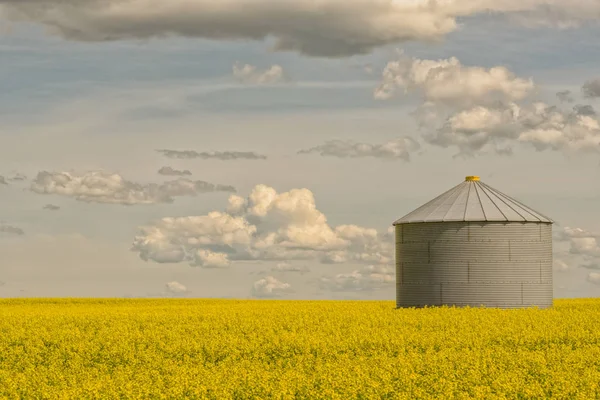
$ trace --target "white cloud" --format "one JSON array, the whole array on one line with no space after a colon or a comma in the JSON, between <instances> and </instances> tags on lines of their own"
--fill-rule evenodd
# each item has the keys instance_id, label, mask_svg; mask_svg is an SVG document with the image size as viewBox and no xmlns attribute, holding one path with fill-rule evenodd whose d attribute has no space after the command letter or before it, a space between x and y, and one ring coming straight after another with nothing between
<instances>
[{"instance_id":1,"label":"white cloud","mask_svg":"<svg viewBox=\"0 0 600 400\"><path fill-rule=\"evenodd\" d=\"M581 257L588 263L584 264L578 262L579 266L590 269L595 269L600 263L600 246L598 240L600 237L600 232L594 232L579 228L564 227L561 229L554 232L554 238L559 241L564 242L568 242L569 246L569 254L573 257Z\"/></svg>"},{"instance_id":2,"label":"white cloud","mask_svg":"<svg viewBox=\"0 0 600 400\"><path fill-rule=\"evenodd\" d=\"M380 46L411 40L436 41L458 28L457 18L486 13L504 14L527 26L555 26L561 28L576 26L584 21L597 20L600 16L600 3L587 0L506 0L502 1L482 0L478 1L466 0L437 1L413 0L355 0L351 2L339 0L312 1L308 0L287 1L269 0L198 0L194 1L180 0L161 2L154 0L133 0L117 3L94 0L1 0L0 5L0 17L11 20L36 22L47 26L50 32L72 40L95 41L154 38L173 36L195 37L218 40L237 40L241 39L262 40L270 36L275 39L275 50L286 51L291 50L314 56L344 56L367 53Z\"/></svg>"},{"instance_id":3,"label":"white cloud","mask_svg":"<svg viewBox=\"0 0 600 400\"><path fill-rule=\"evenodd\" d=\"M466 107L500 100L513 101L525 98L534 88L534 84L532 80L517 77L505 67L499 66L488 69L476 66L463 66L456 57L437 60L426 60L402 56L399 60L389 62L383 72L381 84L374 90L374 97L378 99L387 99L393 97L400 91L405 93L416 92L423 96L425 101L452 106L462 105Z\"/></svg>"},{"instance_id":4,"label":"white cloud","mask_svg":"<svg viewBox=\"0 0 600 400\"><path fill-rule=\"evenodd\" d=\"M511 140L516 140L519 133L519 127L517 121L520 109L514 102L508 107L489 108L478 106L462 111L450 116L440 128L423 132L423 137L428 143L442 147L457 146L461 154L471 154L491 149L497 153L505 154L511 151L505 144Z\"/></svg>"},{"instance_id":5,"label":"white cloud","mask_svg":"<svg viewBox=\"0 0 600 400\"><path fill-rule=\"evenodd\" d=\"M334 291L366 291L375 290L391 286L395 283L395 272L393 268L385 265L369 265L360 270L356 270L350 273L344 274L338 274L334 276L325 276L320 279L319 284L322 289Z\"/></svg>"},{"instance_id":6,"label":"white cloud","mask_svg":"<svg viewBox=\"0 0 600 400\"><path fill-rule=\"evenodd\" d=\"M592 283L600 285L600 273L592 272L590 273L589 273L587 277L587 281Z\"/></svg>"},{"instance_id":7,"label":"white cloud","mask_svg":"<svg viewBox=\"0 0 600 400\"><path fill-rule=\"evenodd\" d=\"M252 294L255 297L279 297L292 292L291 284L279 281L274 276L268 276L253 283Z\"/></svg>"},{"instance_id":8,"label":"white cloud","mask_svg":"<svg viewBox=\"0 0 600 400\"><path fill-rule=\"evenodd\" d=\"M406 161L410 161L410 153L419 149L420 144L410 137L403 137L380 144L374 144L358 143L350 141L338 140L333 140L325 142L325 144L299 151L298 154L306 154L317 153L322 156L328 156L342 158L358 158L369 157L385 159L400 159Z\"/></svg>"},{"instance_id":9,"label":"white cloud","mask_svg":"<svg viewBox=\"0 0 600 400\"><path fill-rule=\"evenodd\" d=\"M214 252L209 250L204 249L200 249L196 251L195 256L196 264L205 268L221 268L228 267L230 264L227 254Z\"/></svg>"},{"instance_id":10,"label":"white cloud","mask_svg":"<svg viewBox=\"0 0 600 400\"><path fill-rule=\"evenodd\" d=\"M273 272L291 272L303 274L310 272L310 268L304 265L304 266L295 265L285 262L281 262L272 267L271 270Z\"/></svg>"},{"instance_id":11,"label":"white cloud","mask_svg":"<svg viewBox=\"0 0 600 400\"><path fill-rule=\"evenodd\" d=\"M566 271L570 270L570 268L568 264L564 261L555 257L553 260L553 269L559 271Z\"/></svg>"},{"instance_id":12,"label":"white cloud","mask_svg":"<svg viewBox=\"0 0 600 400\"><path fill-rule=\"evenodd\" d=\"M569 251L573 254L578 254L586 256L596 257L600 257L600 247L597 242L596 238L590 237L584 238L572 238L570 241L571 246Z\"/></svg>"},{"instance_id":13,"label":"white cloud","mask_svg":"<svg viewBox=\"0 0 600 400\"><path fill-rule=\"evenodd\" d=\"M211 267L223 267L234 261L247 260L268 260L277 261L300 260L312 260L328 263L386 264L392 261L393 243L388 234L381 235L375 230L352 225L330 226L324 214L317 210L313 193L307 189L294 189L280 194L267 185L256 185L246 200L234 194L230 197L226 212L214 211L206 215L171 218L164 218L150 225L140 228L140 234L134 238L132 250L138 252L142 259L162 263L187 262L194 266Z\"/></svg>"},{"instance_id":14,"label":"white cloud","mask_svg":"<svg viewBox=\"0 0 600 400\"><path fill-rule=\"evenodd\" d=\"M542 102L520 105L517 101L529 100L535 87L532 80L518 77L504 67L485 68L473 66L464 66L455 58L436 60L425 60L403 57L397 61L390 62L384 70L382 83L375 91L376 98L390 98L399 91L421 93L424 103L412 114L417 120L423 138L427 143L442 147L458 147L460 155L471 155L493 151L500 154L512 154L512 144L526 144L539 151L552 150L566 153L591 152L600 152L600 121L592 105L576 105L570 110L563 110ZM563 100L568 94L562 93Z\"/></svg>"},{"instance_id":15,"label":"white cloud","mask_svg":"<svg viewBox=\"0 0 600 400\"><path fill-rule=\"evenodd\" d=\"M591 237L596 238L600 238L600 232L594 232L582 229L583 228L574 228L566 226L554 232L554 238L560 241L567 241L573 238L587 238Z\"/></svg>"},{"instance_id":16,"label":"white cloud","mask_svg":"<svg viewBox=\"0 0 600 400\"><path fill-rule=\"evenodd\" d=\"M269 68L263 71L260 70L255 66L248 64L243 64L237 63L233 65L233 75L235 79L244 84L261 85L267 85L282 82L286 78L282 67L278 65L273 65Z\"/></svg>"},{"instance_id":17,"label":"white cloud","mask_svg":"<svg viewBox=\"0 0 600 400\"><path fill-rule=\"evenodd\" d=\"M178 282L174 281L165 284L165 288L168 293L175 294L183 294L188 292L187 288L182 284Z\"/></svg>"},{"instance_id":18,"label":"white cloud","mask_svg":"<svg viewBox=\"0 0 600 400\"><path fill-rule=\"evenodd\" d=\"M182 196L194 196L202 193L215 192L235 192L235 187L181 178L159 184L140 184L126 180L118 174L101 171L93 171L80 174L69 172L53 172L41 171L31 184L31 191L40 194L55 194L72 197L79 201L128 205L164 203L173 203L173 197Z\"/></svg>"},{"instance_id":19,"label":"white cloud","mask_svg":"<svg viewBox=\"0 0 600 400\"><path fill-rule=\"evenodd\" d=\"M539 151L552 150L570 154L578 152L600 152L600 122L595 116L581 114L582 107L576 107L571 111L565 111L538 101L524 108L514 103L505 104L499 103L494 106L476 106L462 110L450 115L439 129L431 128L436 122L436 111L423 110L416 116L422 119L421 125L426 127L423 137L428 143L443 147L456 146L462 154L473 154L491 149L500 153L510 153L510 144L517 143L529 145Z\"/></svg>"}]
</instances>

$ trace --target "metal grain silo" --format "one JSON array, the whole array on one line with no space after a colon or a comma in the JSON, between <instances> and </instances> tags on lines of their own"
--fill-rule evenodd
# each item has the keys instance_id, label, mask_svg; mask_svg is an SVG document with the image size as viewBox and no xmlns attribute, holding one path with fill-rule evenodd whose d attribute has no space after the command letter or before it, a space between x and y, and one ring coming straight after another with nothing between
<instances>
[{"instance_id":1,"label":"metal grain silo","mask_svg":"<svg viewBox=\"0 0 600 400\"><path fill-rule=\"evenodd\" d=\"M394 222L396 242L396 307L415 307L449 305L461 306L515 308L536 306L542 308L551 307L553 300L552 269L552 220L480 181L478 176L467 176L465 181Z\"/></svg>"}]
</instances>

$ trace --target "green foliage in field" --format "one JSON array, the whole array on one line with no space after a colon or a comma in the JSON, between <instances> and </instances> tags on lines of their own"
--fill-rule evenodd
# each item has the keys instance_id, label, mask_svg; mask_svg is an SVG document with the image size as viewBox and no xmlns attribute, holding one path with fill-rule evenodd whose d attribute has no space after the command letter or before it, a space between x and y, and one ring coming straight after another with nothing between
<instances>
[{"instance_id":1,"label":"green foliage in field","mask_svg":"<svg viewBox=\"0 0 600 400\"><path fill-rule=\"evenodd\" d=\"M600 398L600 300L558 300L550 310L527 309L521 310L434 308L395 310L393 302L355 301L252 301L168 299L155 300L10 299L0 301L0 398L15 399L280 399L472 399L589 399Z\"/></svg>"}]
</instances>

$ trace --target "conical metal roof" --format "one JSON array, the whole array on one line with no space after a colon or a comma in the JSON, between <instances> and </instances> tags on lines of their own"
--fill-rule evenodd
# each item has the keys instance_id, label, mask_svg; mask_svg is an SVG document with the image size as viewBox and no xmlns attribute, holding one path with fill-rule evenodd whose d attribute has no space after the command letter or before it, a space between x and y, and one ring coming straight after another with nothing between
<instances>
[{"instance_id":1,"label":"conical metal roof","mask_svg":"<svg viewBox=\"0 0 600 400\"><path fill-rule=\"evenodd\" d=\"M394 222L394 225L412 223L461 221L490 221L554 223L551 219L480 181L478 176L467 176L465 181L444 193Z\"/></svg>"}]
</instances>

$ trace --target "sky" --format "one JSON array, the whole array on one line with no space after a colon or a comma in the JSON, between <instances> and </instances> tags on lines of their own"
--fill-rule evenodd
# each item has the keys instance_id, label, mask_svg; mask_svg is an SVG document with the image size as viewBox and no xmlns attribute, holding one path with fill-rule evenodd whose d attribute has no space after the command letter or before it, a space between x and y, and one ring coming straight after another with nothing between
<instances>
[{"instance_id":1,"label":"sky","mask_svg":"<svg viewBox=\"0 0 600 400\"><path fill-rule=\"evenodd\" d=\"M472 175L554 219L554 298L600 296L600 78L600 3L594 0L437 0L218 0L0 0L0 297L203 297L313 299L395 299L392 222Z\"/></svg>"}]
</instances>

